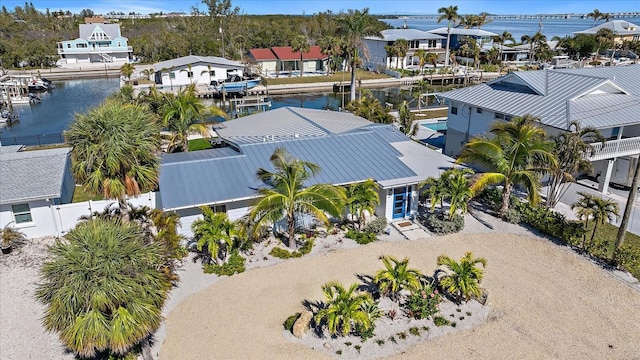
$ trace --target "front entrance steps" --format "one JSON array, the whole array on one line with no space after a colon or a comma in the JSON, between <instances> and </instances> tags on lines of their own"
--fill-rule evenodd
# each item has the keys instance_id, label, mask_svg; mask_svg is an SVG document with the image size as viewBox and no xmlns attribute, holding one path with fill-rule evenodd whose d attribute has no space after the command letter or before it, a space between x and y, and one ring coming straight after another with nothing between
<instances>
[{"instance_id":1,"label":"front entrance steps","mask_svg":"<svg viewBox=\"0 0 640 360\"><path fill-rule=\"evenodd\" d=\"M406 220L402 219L404 220L399 220L391 223L393 227L399 231L407 240L413 240L430 237L431 235L425 231L422 227L411 220Z\"/></svg>"}]
</instances>

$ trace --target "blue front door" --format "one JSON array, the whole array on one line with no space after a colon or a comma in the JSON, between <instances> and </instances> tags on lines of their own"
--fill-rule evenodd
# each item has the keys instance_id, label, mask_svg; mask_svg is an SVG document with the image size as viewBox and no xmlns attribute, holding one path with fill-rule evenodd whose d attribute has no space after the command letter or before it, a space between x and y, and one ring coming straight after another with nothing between
<instances>
[{"instance_id":1,"label":"blue front door","mask_svg":"<svg viewBox=\"0 0 640 360\"><path fill-rule=\"evenodd\" d=\"M406 187L401 187L403 188L398 188L394 189L393 200L393 219L404 218L406 213L407 205L407 201Z\"/></svg>"}]
</instances>

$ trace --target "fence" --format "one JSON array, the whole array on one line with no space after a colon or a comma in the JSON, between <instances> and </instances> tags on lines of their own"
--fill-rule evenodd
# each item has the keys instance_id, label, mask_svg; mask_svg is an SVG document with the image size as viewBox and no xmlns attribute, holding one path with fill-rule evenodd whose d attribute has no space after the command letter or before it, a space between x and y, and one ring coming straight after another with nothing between
<instances>
[{"instance_id":1,"label":"fence","mask_svg":"<svg viewBox=\"0 0 640 360\"><path fill-rule=\"evenodd\" d=\"M55 134L49 134L29 136L4 136L0 137L0 143L5 146L10 145L17 145L36 146L49 145L62 144L66 142L62 133L57 133Z\"/></svg>"}]
</instances>

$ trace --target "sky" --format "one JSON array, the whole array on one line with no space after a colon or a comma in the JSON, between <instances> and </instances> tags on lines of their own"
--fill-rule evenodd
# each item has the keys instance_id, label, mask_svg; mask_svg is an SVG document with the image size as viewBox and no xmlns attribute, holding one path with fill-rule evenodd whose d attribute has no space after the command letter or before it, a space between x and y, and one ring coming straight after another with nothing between
<instances>
[{"instance_id":1,"label":"sky","mask_svg":"<svg viewBox=\"0 0 640 360\"><path fill-rule=\"evenodd\" d=\"M588 13L597 8L602 12L640 12L640 1L636 0L486 0L456 0L450 1L432 0L270 0L232 0L232 5L240 7L242 14L279 14L308 15L329 10L336 13L342 10L369 8L371 14L389 15L402 14L436 14L438 8L457 4L459 14L476 14L482 12L497 14L545 14ZM89 7L96 14L105 14L111 11L128 13L133 12L144 14L159 12L181 12L190 13L192 7L197 6L200 11L206 11L207 7L200 1L192 0L31 0L37 9L44 11L48 8L52 11L62 9L77 13ZM1 4L12 10L16 6L24 6L25 0L0 0Z\"/></svg>"}]
</instances>

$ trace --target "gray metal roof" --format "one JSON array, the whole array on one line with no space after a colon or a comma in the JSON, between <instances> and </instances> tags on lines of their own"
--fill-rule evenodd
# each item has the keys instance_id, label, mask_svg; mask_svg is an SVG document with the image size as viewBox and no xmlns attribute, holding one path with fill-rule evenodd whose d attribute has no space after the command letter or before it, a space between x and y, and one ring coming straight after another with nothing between
<instances>
[{"instance_id":1,"label":"gray metal roof","mask_svg":"<svg viewBox=\"0 0 640 360\"><path fill-rule=\"evenodd\" d=\"M308 185L315 183L347 184L372 178L383 184L418 182L431 175L431 168L437 169L443 164L453 160L428 148L416 144L390 125L374 124L367 121L367 125L337 133L327 131L322 135L261 141L240 143L237 150L228 150L228 156L223 156L219 149L185 153L163 155L160 176L160 193L162 206L164 210L186 208L207 204L222 203L254 197L258 188L263 186L255 175L258 168L272 169L269 158L277 147L283 147L295 157L318 164L322 170ZM282 116L270 117L272 125L278 129L291 122L288 113L298 113L310 116L306 121L322 123L325 116L344 116L340 113L293 108L281 109L269 111ZM231 121L229 125L236 121L244 121L237 126L251 130L251 122L265 122L264 112ZM360 123L354 115L345 116L348 122ZM334 130L345 128L335 125Z\"/></svg>"},{"instance_id":2,"label":"gray metal roof","mask_svg":"<svg viewBox=\"0 0 640 360\"><path fill-rule=\"evenodd\" d=\"M2 166L2 171L0 175L0 204L13 204L32 200L60 198L63 182L71 148L59 148L55 149L0 153L0 162Z\"/></svg>"},{"instance_id":3,"label":"gray metal roof","mask_svg":"<svg viewBox=\"0 0 640 360\"><path fill-rule=\"evenodd\" d=\"M209 64L214 65L218 67L230 69L243 69L244 65L238 62L230 60L223 58L211 56L201 56L190 55L186 56L161 62L154 64L154 70L159 71L163 69L168 69L182 67L191 64L192 66L198 63Z\"/></svg>"},{"instance_id":4,"label":"gray metal roof","mask_svg":"<svg viewBox=\"0 0 640 360\"><path fill-rule=\"evenodd\" d=\"M6 145L4 146L0 146L0 155L2 154L6 154L18 152L20 150L25 146L21 145Z\"/></svg>"},{"instance_id":5,"label":"gray metal roof","mask_svg":"<svg viewBox=\"0 0 640 360\"><path fill-rule=\"evenodd\" d=\"M595 34L601 29L607 29L612 30L615 35L631 35L640 34L640 27L633 23L623 20L612 20L614 21L609 21L589 29L573 32L575 34Z\"/></svg>"},{"instance_id":6,"label":"gray metal roof","mask_svg":"<svg viewBox=\"0 0 640 360\"><path fill-rule=\"evenodd\" d=\"M373 36L365 37L367 39L378 40L391 41L395 41L399 39L414 40L440 40L445 38L439 35L420 30L414 29L388 29L381 31L382 38Z\"/></svg>"},{"instance_id":7,"label":"gray metal roof","mask_svg":"<svg viewBox=\"0 0 640 360\"><path fill-rule=\"evenodd\" d=\"M450 30L450 34L455 35L475 36L488 37L498 36L499 35L485 30L479 29L474 29L456 28L452 27ZM446 35L448 31L448 27L441 27L427 31L430 33L439 34L444 34Z\"/></svg>"},{"instance_id":8,"label":"gray metal roof","mask_svg":"<svg viewBox=\"0 0 640 360\"><path fill-rule=\"evenodd\" d=\"M242 144L268 141L283 140L293 138L324 136L328 134L337 134L372 124L367 120L349 113L299 108L285 107L225 122L223 127L215 129L217 133L222 137L236 144Z\"/></svg>"},{"instance_id":9,"label":"gray metal roof","mask_svg":"<svg viewBox=\"0 0 640 360\"><path fill-rule=\"evenodd\" d=\"M529 114L539 117L544 124L565 130L568 125L567 113L569 111L571 120L579 120L598 128L606 128L639 122L640 106L637 95L640 90L640 65L631 66L567 70L532 71L512 73L486 84L454 90L441 94L445 99L513 116Z\"/></svg>"},{"instance_id":10,"label":"gray metal roof","mask_svg":"<svg viewBox=\"0 0 640 360\"><path fill-rule=\"evenodd\" d=\"M122 38L119 24L113 24L96 23L92 24L79 24L79 38L81 39L88 40L91 35L94 31L97 26L104 31L103 32L109 36L111 40L118 38Z\"/></svg>"}]
</instances>

